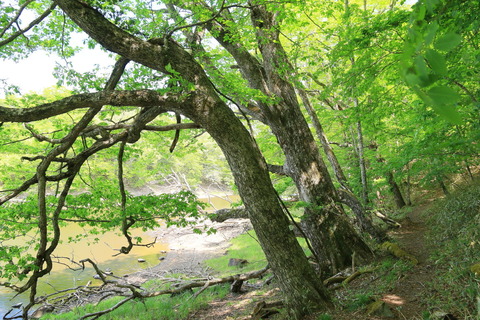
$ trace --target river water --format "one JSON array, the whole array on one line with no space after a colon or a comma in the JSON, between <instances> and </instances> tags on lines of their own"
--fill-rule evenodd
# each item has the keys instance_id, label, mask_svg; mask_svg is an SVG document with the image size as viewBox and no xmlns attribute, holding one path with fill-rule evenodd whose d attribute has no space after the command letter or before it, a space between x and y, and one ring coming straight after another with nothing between
<instances>
[{"instance_id":1,"label":"river water","mask_svg":"<svg viewBox=\"0 0 480 320\"><path fill-rule=\"evenodd\" d=\"M134 247L128 255L123 254L116 256L120 247L127 245L126 239L113 232L108 232L102 235L89 235L83 240L77 243L61 243L55 252L58 257L72 258L76 261L89 258L99 265L102 271L111 270L115 276L121 276L154 266L161 263L160 259L168 252L168 244L162 243L162 239L158 239L154 247ZM91 266L87 263L84 270L73 271L61 263L55 263L52 272L40 280L37 296L46 295L55 291L87 284L88 281L92 281L92 285L98 285L102 282L93 278L95 272ZM0 315L2 316L10 310L12 306L18 303L28 304L28 294L16 296L12 290L0 286ZM212 208L218 209L229 207L232 201L238 201L238 196L219 197L213 196L202 200L209 203ZM62 234L65 238L72 237L78 234L85 234L86 230L75 224L62 228ZM134 236L141 236L144 243L149 243L155 240L138 228L130 233ZM58 262L67 262L67 259L61 258ZM146 262L141 262L137 260L142 259ZM100 241L93 241L98 237ZM16 242L22 239L15 239Z\"/></svg>"}]
</instances>

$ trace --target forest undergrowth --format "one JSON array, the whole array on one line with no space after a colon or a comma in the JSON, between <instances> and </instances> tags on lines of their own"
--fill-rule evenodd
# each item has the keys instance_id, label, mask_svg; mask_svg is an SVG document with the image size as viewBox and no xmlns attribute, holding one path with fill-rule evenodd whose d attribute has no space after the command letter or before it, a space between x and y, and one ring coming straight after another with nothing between
<instances>
[{"instance_id":1,"label":"forest undergrowth","mask_svg":"<svg viewBox=\"0 0 480 320\"><path fill-rule=\"evenodd\" d=\"M339 285L331 289L335 308L312 316L307 320L346 320L419 319L426 320L455 319L480 320L480 273L475 268L480 262L480 182L459 188L451 196L442 199L438 194L430 194L416 200L416 205L398 213L402 227L390 231L391 242L396 244L416 259L399 259L377 246L378 260L367 266L354 267L358 271L366 272L347 284ZM230 293L227 284L217 289L213 288L192 297L195 291L171 298L167 296L153 302L134 303L134 308L127 306L120 308L113 313L105 315L103 319L128 319L142 315L139 319L191 319L202 320L225 319L260 319L259 315L252 317L252 313L264 303L274 303L280 300L280 293L273 282L266 281L270 274L261 279L249 280L242 288L241 293ZM228 273L241 273L261 268L266 262L254 235L251 231L233 240L233 244L224 256L205 261L214 275L222 276ZM41 319L73 319L86 311L91 312L96 308L89 306L84 310L77 310L67 315L48 315ZM270 309L269 319L280 320L290 319L281 305ZM250 260L244 267L226 267L230 257ZM102 306L107 307L108 302Z\"/></svg>"},{"instance_id":2,"label":"forest undergrowth","mask_svg":"<svg viewBox=\"0 0 480 320\"><path fill-rule=\"evenodd\" d=\"M389 233L393 241L409 254L419 260L417 264L407 259L398 259L379 249L379 258L369 266L360 267L359 270L374 270L364 274L349 284L332 291L335 303L335 309L314 315L308 320L352 320L411 319L432 320L455 319L476 320L480 319L480 273L475 274L473 268L480 263L480 182L459 188L450 196L444 199L437 193L432 192L416 200L416 204L400 213L402 227ZM208 307L192 314L187 319L211 320L216 319L254 319L250 314L262 301L271 302L279 299L279 293L275 291L273 283L272 287L240 294L229 294L220 300L211 302ZM285 320L289 318L284 310L279 309L279 313L269 317L270 319Z\"/></svg>"}]
</instances>

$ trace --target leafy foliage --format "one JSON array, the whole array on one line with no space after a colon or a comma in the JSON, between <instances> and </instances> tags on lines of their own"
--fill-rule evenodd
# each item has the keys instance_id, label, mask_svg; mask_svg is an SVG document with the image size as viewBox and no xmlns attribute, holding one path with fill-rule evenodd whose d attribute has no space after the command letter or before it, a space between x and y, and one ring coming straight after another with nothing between
<instances>
[{"instance_id":1,"label":"leafy foliage","mask_svg":"<svg viewBox=\"0 0 480 320\"><path fill-rule=\"evenodd\" d=\"M437 203L429 212L429 223L432 227L429 236L429 240L436 249L432 256L434 263L440 267L438 272L442 275L437 277L435 282L430 283L433 292L439 292L429 299L432 308L440 307L444 310L454 310L459 314L463 314L467 318L474 315L476 311L475 300L480 293L478 281L470 270L471 266L480 261L479 245L480 233L478 226L480 222L480 186L479 183L460 188L451 196ZM451 283L457 283L454 287L450 286Z\"/></svg>"}]
</instances>

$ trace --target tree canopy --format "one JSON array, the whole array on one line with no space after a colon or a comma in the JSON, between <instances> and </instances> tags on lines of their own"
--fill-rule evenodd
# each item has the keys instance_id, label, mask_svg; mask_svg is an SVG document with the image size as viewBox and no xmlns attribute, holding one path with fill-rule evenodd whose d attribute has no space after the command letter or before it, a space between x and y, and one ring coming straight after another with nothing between
<instances>
[{"instance_id":1,"label":"tree canopy","mask_svg":"<svg viewBox=\"0 0 480 320\"><path fill-rule=\"evenodd\" d=\"M38 279L50 272L64 221L95 225L103 230L119 228L128 243L119 251L126 254L138 242L130 236L129 227L155 228L160 218L171 224L186 225L199 216L201 205L192 193L185 190L175 194L133 196L127 191L151 183L166 183L170 176L188 185L235 183L293 318L299 318L330 305L330 298L320 279L350 265L354 256L361 263L374 257L364 237L380 240L386 236L374 222L371 212L379 208L390 210L410 203L410 189L437 182L448 193L448 175L462 172L471 176L471 166L478 162L480 130L478 95L478 1L421 0L411 7L395 1L215 1L56 0L0 2L0 59L18 61L41 49L56 54L64 61L54 70L60 88L18 96L18 89L5 84L6 97L0 103L1 188L0 212L4 225L0 230L0 261L4 267L0 276L9 280L1 283L19 292L30 291L30 304L24 309L24 318L36 301ZM78 72L68 61L83 48L73 45L80 36L85 47L108 51L112 60L112 71L99 66L89 72ZM289 226L293 218L280 197L294 196L303 210L301 226L310 244L319 270L313 270ZM8 245L8 239L34 231L40 236L23 246ZM12 284L14 278L25 281Z\"/></svg>"}]
</instances>

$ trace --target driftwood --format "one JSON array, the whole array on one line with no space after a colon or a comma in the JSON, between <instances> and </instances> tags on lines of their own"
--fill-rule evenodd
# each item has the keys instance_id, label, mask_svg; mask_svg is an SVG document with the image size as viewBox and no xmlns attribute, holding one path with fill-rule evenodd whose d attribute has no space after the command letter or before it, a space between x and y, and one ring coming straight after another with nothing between
<instances>
[{"instance_id":1,"label":"driftwood","mask_svg":"<svg viewBox=\"0 0 480 320\"><path fill-rule=\"evenodd\" d=\"M375 211L375 215L387 224L392 227L396 228L400 228L401 226L401 224L396 221L392 219L387 217L386 215L379 211Z\"/></svg>"},{"instance_id":2,"label":"driftwood","mask_svg":"<svg viewBox=\"0 0 480 320\"><path fill-rule=\"evenodd\" d=\"M84 286L63 290L38 299L46 305L50 307L56 311L67 311L73 305L78 306L87 303L92 303L92 298L97 303L107 298L118 296L125 297L115 305L107 309L87 314L79 318L80 320L91 319L96 319L118 308L122 305L133 299L142 299L164 295L169 295L173 296L187 292L191 292L193 294L187 299L194 299L209 287L224 283L231 283L231 292L241 292L242 284L247 280L257 278L261 278L269 269L268 265L262 269L245 273L219 278L215 278L179 279L165 279L174 282L168 289L153 291L147 291L139 285L128 283L127 279L112 275L108 275L99 268L94 262L89 259L84 259L81 264L89 263L92 264L97 273L98 277L103 283L101 286L90 286L90 283ZM201 288L193 293L192 288Z\"/></svg>"},{"instance_id":3,"label":"driftwood","mask_svg":"<svg viewBox=\"0 0 480 320\"><path fill-rule=\"evenodd\" d=\"M167 289L159 291L144 293L140 294L142 298L152 297L167 294L180 293L193 288L203 287L206 285L211 286L224 283L232 283L235 281L244 281L255 278L259 278L265 274L269 268L268 264L265 268L243 274L238 274L221 278L212 279L208 280L203 280L197 281L193 279L186 283L181 285L174 289Z\"/></svg>"},{"instance_id":4,"label":"driftwood","mask_svg":"<svg viewBox=\"0 0 480 320\"><path fill-rule=\"evenodd\" d=\"M231 288L233 292L240 292L243 282L250 279L262 277L269 269L268 265L262 269L242 274L238 274L221 278L207 279L201 279L179 280L180 282L171 286L171 288L157 291L149 292L138 286L126 283L122 279L118 278L115 280L107 280L105 277L103 272L97 267L95 263L90 260L86 260L83 262L90 262L94 267L104 284L96 289L101 290L106 285L110 286L110 291L115 291L119 294L126 297L125 298L112 307L108 309L84 315L80 320L89 319L97 319L101 316L114 310L129 301L136 298L141 299L159 296L168 294L172 296L186 292L193 292L192 288L202 288L189 298L195 298L208 287L224 283L233 283ZM112 294L107 295L112 297Z\"/></svg>"},{"instance_id":5,"label":"driftwood","mask_svg":"<svg viewBox=\"0 0 480 320\"><path fill-rule=\"evenodd\" d=\"M229 208L225 209L221 209L216 211L211 215L210 219L215 222L223 222L227 220L227 219L240 218L248 219L248 213L246 209L244 208L227 209Z\"/></svg>"},{"instance_id":6,"label":"driftwood","mask_svg":"<svg viewBox=\"0 0 480 320\"><path fill-rule=\"evenodd\" d=\"M229 219L249 219L248 213L246 209L242 207L241 208L237 208L231 209L227 208L223 209L220 209L216 211L212 214L210 215L210 219L214 222L223 222ZM298 226L294 224L291 224L291 227L294 232L295 236L300 237L304 237L303 233L299 230Z\"/></svg>"}]
</instances>

